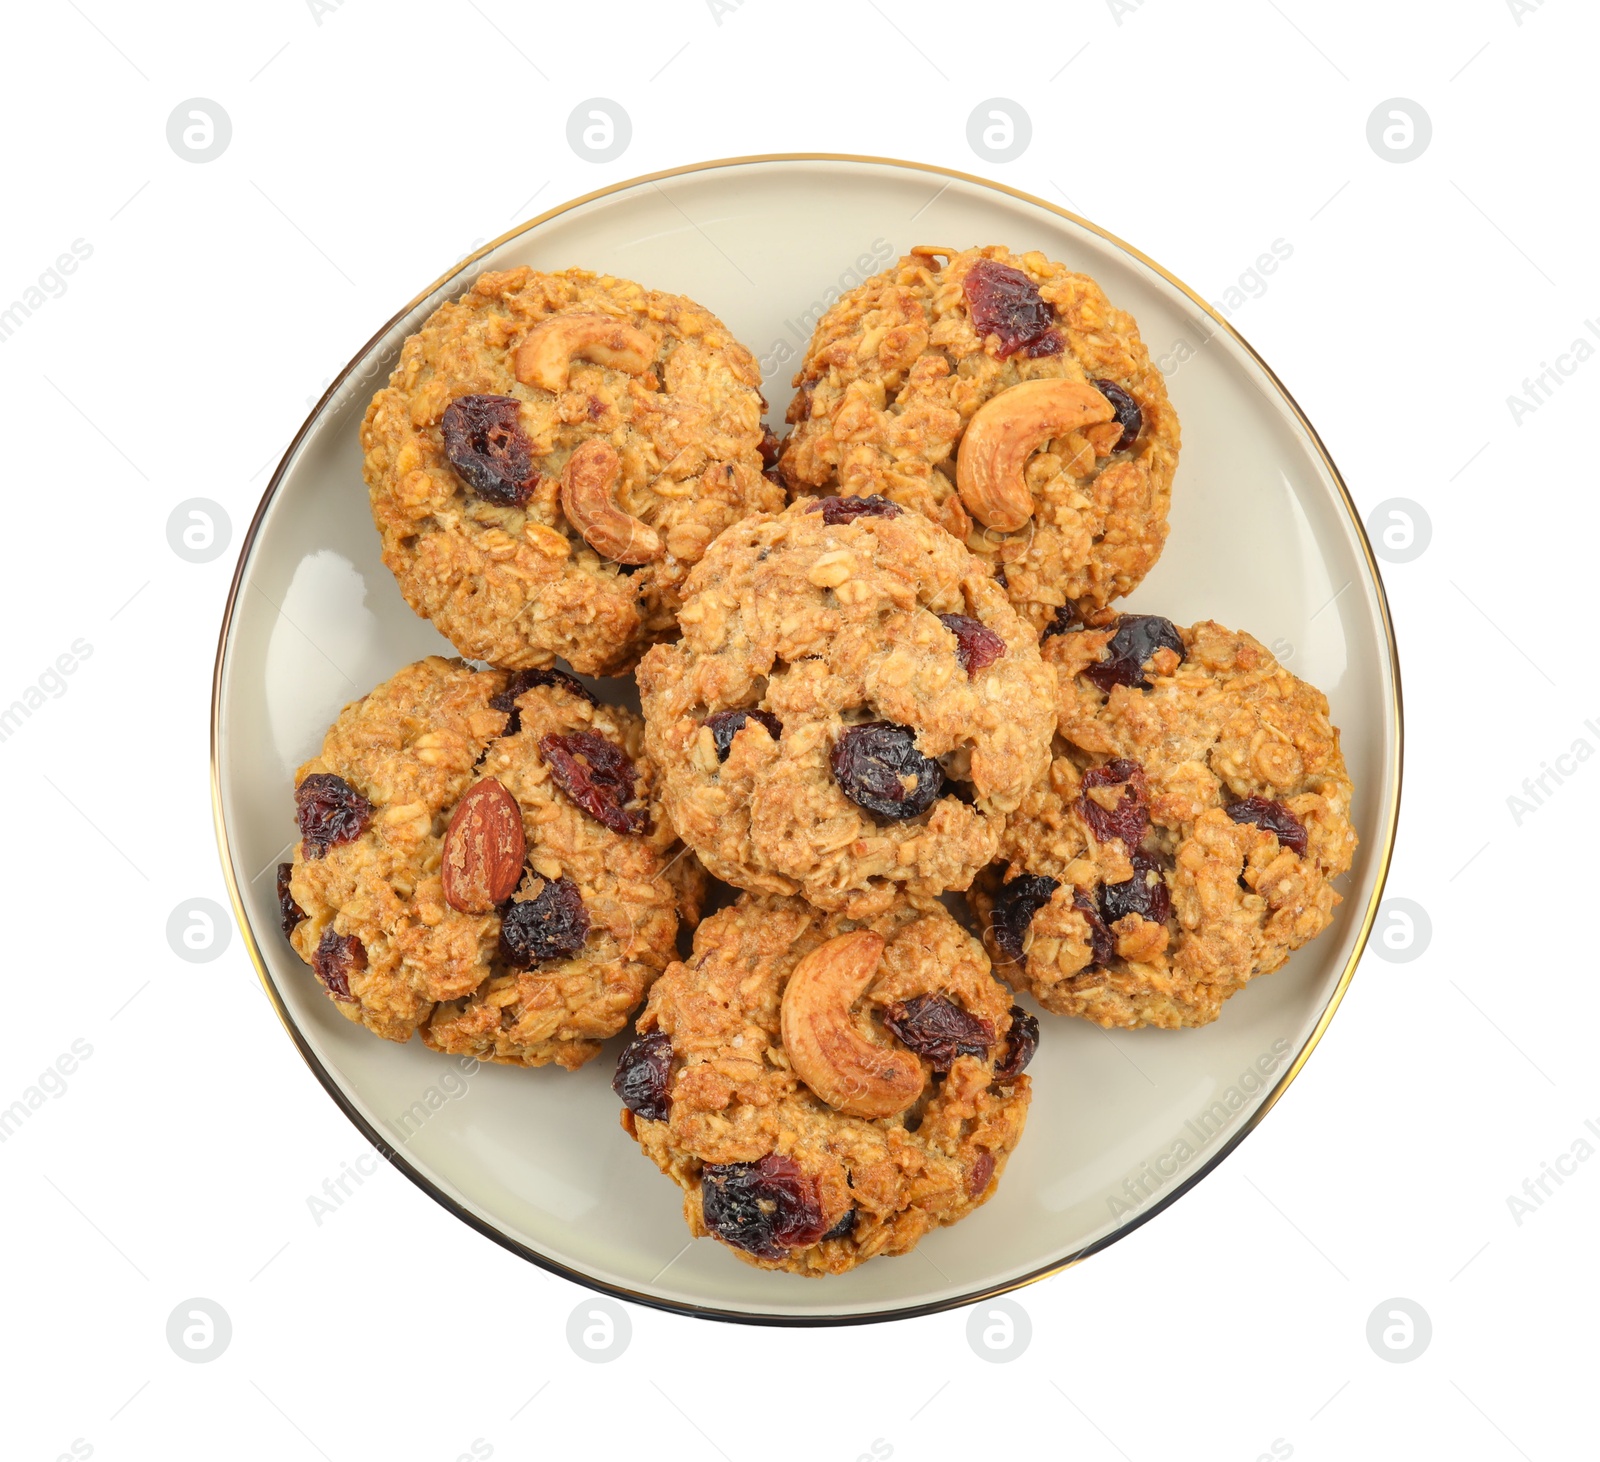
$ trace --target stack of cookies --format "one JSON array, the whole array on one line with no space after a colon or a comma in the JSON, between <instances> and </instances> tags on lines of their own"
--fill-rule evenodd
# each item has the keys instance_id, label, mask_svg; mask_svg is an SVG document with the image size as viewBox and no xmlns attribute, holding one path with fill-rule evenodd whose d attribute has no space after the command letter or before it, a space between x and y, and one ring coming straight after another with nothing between
<instances>
[{"instance_id":1,"label":"stack of cookies","mask_svg":"<svg viewBox=\"0 0 1600 1462\"><path fill-rule=\"evenodd\" d=\"M411 337L362 425L367 484L385 558L407 600L468 659L419 661L345 709L296 780L297 856L278 873L284 931L342 1013L384 1037L512 1065L578 1068L627 1031L614 1079L623 1129L683 1192L687 1224L758 1267L822 1276L910 1247L991 1198L1024 1128L1041 1020L1017 1000L1110 1027L1193 1028L1328 925L1354 851L1349 782L1326 701L1245 632L1115 612L1162 552L1179 445L1178 421L1135 326L1089 278L1037 253L920 247L840 299L820 321L797 375L783 442L765 427L755 359L694 301L584 271L487 273ZM616 702L634 674L642 716Z\"/></svg>"}]
</instances>

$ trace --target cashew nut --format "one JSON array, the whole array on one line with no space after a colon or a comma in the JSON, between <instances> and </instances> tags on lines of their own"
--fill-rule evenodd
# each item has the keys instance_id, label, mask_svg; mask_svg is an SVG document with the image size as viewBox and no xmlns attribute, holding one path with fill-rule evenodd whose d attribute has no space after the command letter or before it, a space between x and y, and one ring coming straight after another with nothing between
<instances>
[{"instance_id":1,"label":"cashew nut","mask_svg":"<svg viewBox=\"0 0 1600 1462\"><path fill-rule=\"evenodd\" d=\"M1022 474L1028 457L1048 440L1113 418L1114 406L1090 383L1065 379L1037 379L1019 383L999 393L977 410L967 427L958 451L957 484L959 495L972 515L986 526L1005 533L1021 529L1033 515L1032 496Z\"/></svg>"},{"instance_id":2,"label":"cashew nut","mask_svg":"<svg viewBox=\"0 0 1600 1462\"><path fill-rule=\"evenodd\" d=\"M561 479L561 502L566 518L601 557L628 565L644 564L659 558L663 552L659 533L643 522L621 511L613 496L622 466L616 450L604 439L592 438L579 445L568 460Z\"/></svg>"},{"instance_id":3,"label":"cashew nut","mask_svg":"<svg viewBox=\"0 0 1600 1462\"><path fill-rule=\"evenodd\" d=\"M781 1037L794 1070L817 1097L842 1114L872 1119L893 1116L908 1109L919 1097L926 1079L920 1062L911 1052L878 1047L858 1032L851 1019L851 1007L873 978L884 949L883 937L869 930L860 930L831 939L799 961L784 992L781 1010Z\"/></svg>"},{"instance_id":4,"label":"cashew nut","mask_svg":"<svg viewBox=\"0 0 1600 1462\"><path fill-rule=\"evenodd\" d=\"M535 326L518 349L514 359L514 375L521 384L531 384L556 393L564 389L571 360L583 359L636 375L648 370L656 354L656 342L648 333L604 314L552 315Z\"/></svg>"}]
</instances>

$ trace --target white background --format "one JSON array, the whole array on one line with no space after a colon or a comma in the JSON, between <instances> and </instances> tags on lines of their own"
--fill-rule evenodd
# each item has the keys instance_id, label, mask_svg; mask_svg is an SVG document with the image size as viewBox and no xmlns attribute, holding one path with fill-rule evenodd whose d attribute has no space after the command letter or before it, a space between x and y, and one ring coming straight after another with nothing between
<instances>
[{"instance_id":1,"label":"white background","mask_svg":"<svg viewBox=\"0 0 1600 1462\"><path fill-rule=\"evenodd\" d=\"M1600 1124L1593 1058L1592 824L1600 767L1585 760L1519 816L1507 799L1580 738L1600 750L1600 690L1591 685L1594 359L1518 420L1507 401L1600 316L1593 269L1596 17L1576 0L1014 2L1007 5L667 1L624 8L484 0L121 4L51 0L9 12L0 301L42 299L0 343L9 501L0 708L43 682L42 703L0 742L13 834L6 860L11 1028L0 1058L0 1108L80 1043L71 1074L4 1139L4 1457L438 1459L559 1455L779 1459L1058 1455L1091 1460L1589 1456L1600 1162L1580 1161L1516 1215L1507 1201ZM569 1347L566 1322L586 1293L509 1256L383 1168L317 1224L307 1200L367 1149L308 1073L262 999L237 933L214 963L187 963L168 948L167 916L198 897L225 902L207 801L207 708L213 647L238 541L283 447L326 381L395 310L471 248L564 198L640 173L715 156L777 150L863 151L973 170L1071 207L1140 247L1214 301L1280 238L1293 255L1231 314L1316 422L1363 511L1397 496L1423 506L1433 533L1422 555L1385 568L1402 647L1409 759L1391 893L1428 911L1432 943L1408 963L1368 955L1319 1051L1262 1127L1199 1188L1105 1254L1016 1296L1032 1324L1027 1349L997 1365L968 1345L966 1312L834 1332L717 1326L634 1307L626 1352L595 1365ZM567 115L587 97L617 101L633 122L627 151L598 165L568 147ZM168 514L190 497L220 502L233 522L228 551L195 565L168 546ZM188 1363L166 1341L167 1316L193 1296L227 1312L232 1343L211 1363ZM1032 144L1008 164L975 155L966 119L997 96L1031 116ZM167 143L168 114L199 96L232 118L227 150L198 165ZM1397 164L1368 145L1368 115L1399 96L1432 118L1428 150ZM1368 1315L1396 1296L1428 1313L1432 1343L1400 1365L1368 1344ZM38 280L78 239L91 251L70 276Z\"/></svg>"}]
</instances>

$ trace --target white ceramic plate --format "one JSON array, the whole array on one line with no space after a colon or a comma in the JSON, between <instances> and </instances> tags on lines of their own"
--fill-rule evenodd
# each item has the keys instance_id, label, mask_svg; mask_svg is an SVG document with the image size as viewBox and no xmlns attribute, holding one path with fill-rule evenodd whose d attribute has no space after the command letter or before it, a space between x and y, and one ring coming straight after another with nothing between
<instances>
[{"instance_id":1,"label":"white ceramic plate","mask_svg":"<svg viewBox=\"0 0 1600 1462\"><path fill-rule=\"evenodd\" d=\"M1058 1270L1149 1218L1215 1165L1268 1109L1320 1037L1354 969L1382 889L1398 806L1401 752L1397 663L1380 580L1352 502L1314 433L1272 373L1199 299L1135 251L1055 207L964 174L865 158L785 156L715 162L629 182L555 209L493 244L405 308L348 366L315 409L274 475L244 545L219 647L213 709L214 802L224 865L244 935L269 995L306 1060L345 1113L419 1185L472 1225L538 1264L622 1297L722 1318L800 1323L885 1318L965 1303ZM772 422L781 424L795 364L816 318L835 296L916 243L961 246L998 242L1041 251L1097 278L1113 301L1133 314L1154 357L1165 357L1184 441L1165 556L1126 607L1250 630L1329 696L1356 788L1354 821L1362 842L1334 926L1274 976L1254 982L1201 1031L1109 1033L1083 1022L1044 1016L1028 1130L993 1200L959 1225L929 1236L914 1253L821 1281L755 1270L710 1239L689 1243L678 1192L623 1134L610 1086L614 1049L576 1073L484 1067L466 1078L452 1058L380 1041L340 1016L278 932L273 870L293 844L291 778L342 706L416 658L451 647L407 607L381 561L361 476L358 428L369 394L386 380L404 336L485 268L583 266L689 295L714 310L762 360Z\"/></svg>"}]
</instances>

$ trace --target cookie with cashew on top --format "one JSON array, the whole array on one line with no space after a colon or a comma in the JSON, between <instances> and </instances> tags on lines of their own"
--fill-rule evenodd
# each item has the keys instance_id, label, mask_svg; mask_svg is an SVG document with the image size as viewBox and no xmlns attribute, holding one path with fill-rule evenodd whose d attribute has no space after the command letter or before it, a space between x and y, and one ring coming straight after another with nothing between
<instances>
[{"instance_id":1,"label":"cookie with cashew on top","mask_svg":"<svg viewBox=\"0 0 1600 1462\"><path fill-rule=\"evenodd\" d=\"M999 974L1053 1012L1083 1017L1106 1027L1190 1027L1216 1020L1224 1001L1328 927L1340 898L1334 882L1350 868L1357 840L1351 821L1352 788L1325 695L1285 669L1257 639L1207 620L1185 629L1155 615L1124 615L1106 627L1065 631L1046 638L1042 652L1060 675L1059 728L1052 765L1007 824L997 864L980 876L969 897Z\"/></svg>"},{"instance_id":2,"label":"cookie with cashew on top","mask_svg":"<svg viewBox=\"0 0 1600 1462\"><path fill-rule=\"evenodd\" d=\"M1088 614L1131 592L1154 564L1166 540L1169 500L1180 447L1179 421L1132 317L1112 305L1094 280L1036 252L1015 254L1000 246L954 250L923 245L840 298L819 321L799 370L777 469L794 494L880 495L931 516L990 566L1018 611L1041 632L1065 610Z\"/></svg>"},{"instance_id":3,"label":"cookie with cashew on top","mask_svg":"<svg viewBox=\"0 0 1600 1462\"><path fill-rule=\"evenodd\" d=\"M721 535L688 579L679 642L653 647L638 669L648 751L661 770L664 802L677 830L712 874L749 891L802 895L817 906L864 916L888 907L899 892L928 897L963 887L994 856L1003 820L1046 767L1055 717L1053 672L1042 663L1032 628L1016 614L981 562L928 519L880 497L796 501L782 513L755 515Z\"/></svg>"},{"instance_id":4,"label":"cookie with cashew on top","mask_svg":"<svg viewBox=\"0 0 1600 1462\"><path fill-rule=\"evenodd\" d=\"M295 808L299 832L293 861L279 865L278 890L284 932L341 1014L390 1040L405 1042L417 1031L432 1049L513 1065L577 1067L598 1054L601 1042L623 1029L657 975L675 956L678 924L697 920L706 880L663 814L654 772L643 756L641 722L625 709L599 705L580 680L558 671L484 671L432 656L406 668L340 713L317 755L296 773Z\"/></svg>"},{"instance_id":5,"label":"cookie with cashew on top","mask_svg":"<svg viewBox=\"0 0 1600 1462\"><path fill-rule=\"evenodd\" d=\"M906 1253L931 1229L956 1222L991 1197L1024 1126L1031 1093L1024 1069L1038 1044L1038 1020L1015 1007L980 946L939 903L901 899L864 921L823 913L798 899L747 894L700 925L690 960L673 964L655 985L612 1083L624 1103L622 1126L684 1193L684 1214L693 1235L715 1237L752 1265L810 1276L841 1273L873 1257Z\"/></svg>"},{"instance_id":6,"label":"cookie with cashew on top","mask_svg":"<svg viewBox=\"0 0 1600 1462\"><path fill-rule=\"evenodd\" d=\"M671 633L684 579L716 534L753 511L781 506L784 493L764 476L761 380L755 360L714 315L687 298L575 269L553 274L520 268L483 274L463 296L442 305L404 345L388 385L373 397L361 430L366 482L386 561L410 606L433 623L463 655L510 669L550 667L559 656L587 675L620 674L651 644Z\"/></svg>"}]
</instances>

